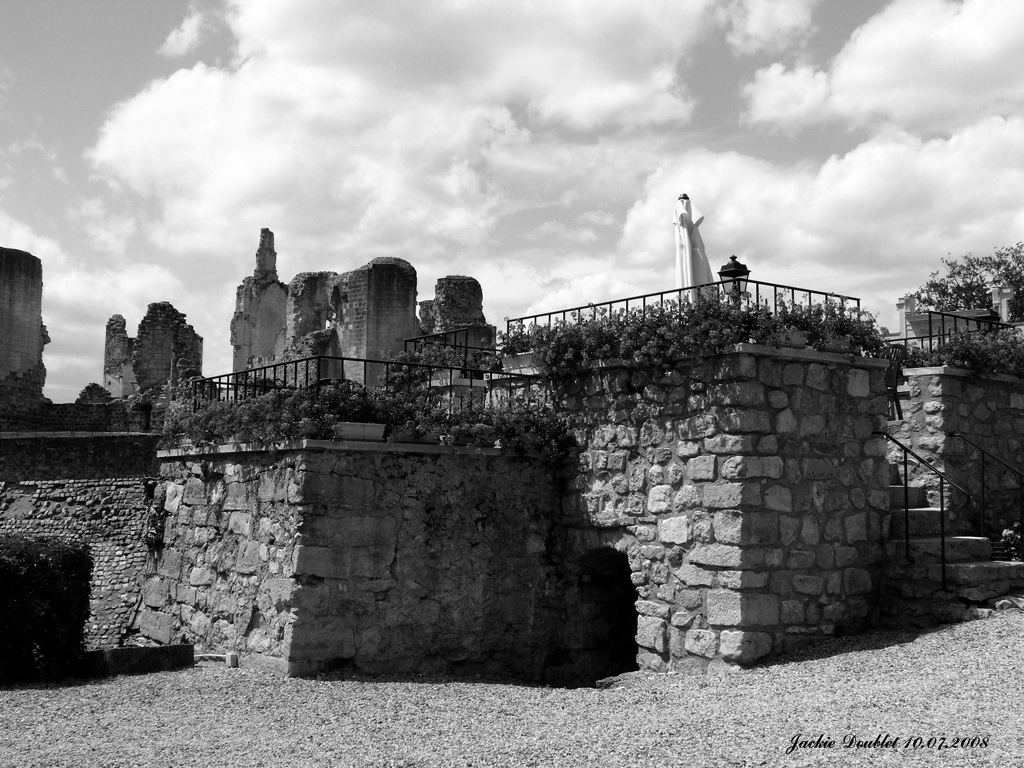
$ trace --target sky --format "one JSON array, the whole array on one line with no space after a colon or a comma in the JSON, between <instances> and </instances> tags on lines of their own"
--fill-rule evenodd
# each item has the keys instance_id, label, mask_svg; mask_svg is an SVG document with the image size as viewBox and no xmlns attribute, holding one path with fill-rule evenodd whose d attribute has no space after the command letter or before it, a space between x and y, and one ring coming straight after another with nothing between
<instances>
[{"instance_id":1,"label":"sky","mask_svg":"<svg viewBox=\"0 0 1024 768\"><path fill-rule=\"evenodd\" d=\"M44 262L43 318L52 340L45 350L47 397L71 402L88 382L101 381L105 322L117 312L133 333L150 302L171 301L204 338L204 374L231 370L229 330L236 286L253 271L261 227L274 230L280 279L305 271L349 271L380 255L405 258L417 269L419 300L431 298L437 278L468 273L481 282L488 321L674 288L673 207L685 191L706 218L700 228L713 271L735 254L755 279L858 296L883 324L895 325L894 301L923 283L948 256L985 255L1024 239L1024 3L1019 0L464 0L78 0L0 0L0 246L31 251Z\"/></svg>"}]
</instances>

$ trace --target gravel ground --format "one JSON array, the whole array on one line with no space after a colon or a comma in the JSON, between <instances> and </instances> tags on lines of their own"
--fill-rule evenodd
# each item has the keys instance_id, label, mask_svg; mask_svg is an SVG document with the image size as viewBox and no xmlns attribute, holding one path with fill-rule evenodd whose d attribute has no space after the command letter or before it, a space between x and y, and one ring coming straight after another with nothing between
<instances>
[{"instance_id":1,"label":"gravel ground","mask_svg":"<svg viewBox=\"0 0 1024 768\"><path fill-rule=\"evenodd\" d=\"M1024 668L1024 614L1012 612L923 634L877 633L830 641L790 661L714 679L662 674L632 679L618 688L565 690L489 681L419 680L415 681L289 680L252 668L230 669L206 662L190 670L111 679L64 687L0 688L0 766L571 766L748 766L875 765L1024 766ZM898 747L843 747L844 736L872 742L880 734L899 738ZM835 746L787 750L795 735L835 740ZM952 747L953 740L982 739L988 746ZM920 736L922 747L905 746L907 739Z\"/></svg>"}]
</instances>

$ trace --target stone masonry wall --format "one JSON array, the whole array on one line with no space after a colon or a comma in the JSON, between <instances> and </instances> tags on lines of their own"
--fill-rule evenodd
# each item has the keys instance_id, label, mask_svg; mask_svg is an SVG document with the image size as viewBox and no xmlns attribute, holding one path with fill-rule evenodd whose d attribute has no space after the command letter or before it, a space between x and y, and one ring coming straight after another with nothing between
<instances>
[{"instance_id":1,"label":"stone masonry wall","mask_svg":"<svg viewBox=\"0 0 1024 768\"><path fill-rule=\"evenodd\" d=\"M637 594L639 662L646 669L703 670L710 664L748 663L786 650L814 637L863 626L872 614L882 563L882 543L888 527L888 474L883 443L872 432L884 425L884 362L744 345L739 353L658 374L607 366L582 379L565 402L580 425L581 471L569 503L572 512L569 561L603 542L627 553Z\"/></svg>"},{"instance_id":2,"label":"stone masonry wall","mask_svg":"<svg viewBox=\"0 0 1024 768\"><path fill-rule=\"evenodd\" d=\"M88 436L49 436L0 439L0 481L13 482L37 480L100 479L114 477L134 477L158 474L159 468L155 458L159 435L92 435Z\"/></svg>"},{"instance_id":3,"label":"stone masonry wall","mask_svg":"<svg viewBox=\"0 0 1024 768\"><path fill-rule=\"evenodd\" d=\"M186 641L208 650L234 649L298 675L341 665L381 673L480 671L509 673L540 679L559 624L549 541L558 515L558 498L549 469L498 454L494 449L307 442L302 449L252 453L222 452L198 456L168 455L162 470L167 482L167 546L146 581L143 632L160 643Z\"/></svg>"},{"instance_id":4,"label":"stone masonry wall","mask_svg":"<svg viewBox=\"0 0 1024 768\"><path fill-rule=\"evenodd\" d=\"M138 606L141 576L148 552L144 539L148 507L144 494L142 477L69 480L42 480L28 479L17 482L0 482L0 534L45 535L88 543L93 558L90 615L85 628L86 643L89 649L119 647L131 633Z\"/></svg>"},{"instance_id":5,"label":"stone masonry wall","mask_svg":"<svg viewBox=\"0 0 1024 768\"><path fill-rule=\"evenodd\" d=\"M947 496L949 530L976 535L982 534L981 501L981 453L953 434L961 433L1010 465L1024 471L1024 381L1013 376L993 375L982 378L966 370L943 367L908 369L904 370L910 398L904 406L904 421L890 423L888 431L939 468L971 494L970 502L956 491ZM986 533L997 535L1018 518L1019 482L1016 476L987 459L986 464L986 504L990 519ZM910 460L910 483L927 487L932 503L937 505L938 478ZM893 462L901 462L901 450L890 446L890 457Z\"/></svg>"}]
</instances>

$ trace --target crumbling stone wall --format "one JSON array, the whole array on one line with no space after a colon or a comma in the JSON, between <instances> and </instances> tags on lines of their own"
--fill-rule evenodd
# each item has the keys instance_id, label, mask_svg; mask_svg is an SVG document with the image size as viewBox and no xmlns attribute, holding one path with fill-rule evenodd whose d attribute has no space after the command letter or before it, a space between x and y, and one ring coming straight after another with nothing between
<instances>
[{"instance_id":1,"label":"crumbling stone wall","mask_svg":"<svg viewBox=\"0 0 1024 768\"><path fill-rule=\"evenodd\" d=\"M126 319L121 315L115 314L107 322L105 332L103 386L114 398L124 398L137 393L139 389L133 366L134 339L128 336L126 328Z\"/></svg>"},{"instance_id":2,"label":"crumbling stone wall","mask_svg":"<svg viewBox=\"0 0 1024 768\"><path fill-rule=\"evenodd\" d=\"M569 503L575 503L567 562L608 545L627 553L637 594L639 661L648 670L703 669L710 664L749 663L799 645L809 638L863 626L872 614L882 565L882 543L888 532L888 470L885 445L872 431L884 425L884 362L744 345L743 351L661 373L604 368L584 378L566 403L584 429L581 474Z\"/></svg>"},{"instance_id":3,"label":"crumbling stone wall","mask_svg":"<svg viewBox=\"0 0 1024 768\"><path fill-rule=\"evenodd\" d=\"M43 346L50 341L41 316L42 282L42 265L40 260L28 252L0 247L0 427L7 425L15 426L39 409L44 400L42 392L45 381L45 369L42 358Z\"/></svg>"},{"instance_id":4,"label":"crumbling stone wall","mask_svg":"<svg viewBox=\"0 0 1024 768\"><path fill-rule=\"evenodd\" d=\"M167 456L162 472L168 481L167 548L146 581L143 630L162 643L185 640L205 649L231 649L273 660L293 674L310 674L337 664L386 673L471 671L513 673L539 680L559 626L553 565L547 555L558 512L558 498L549 468L500 455L498 451L448 447L308 443L306 448L288 451Z\"/></svg>"},{"instance_id":5,"label":"crumbling stone wall","mask_svg":"<svg viewBox=\"0 0 1024 768\"><path fill-rule=\"evenodd\" d=\"M185 320L185 315L177 310L168 301L149 304L146 314L140 323L134 346L132 362L141 392L157 391L165 387L173 388L195 376L200 376L202 371L202 339Z\"/></svg>"},{"instance_id":6,"label":"crumbling stone wall","mask_svg":"<svg viewBox=\"0 0 1024 768\"><path fill-rule=\"evenodd\" d=\"M284 347L284 333L288 288L278 279L273 232L265 227L261 232L260 240L256 255L256 267L252 276L246 277L237 289L235 311L231 323L231 341L233 348L233 370L241 370L271 363Z\"/></svg>"},{"instance_id":7,"label":"crumbling stone wall","mask_svg":"<svg viewBox=\"0 0 1024 768\"><path fill-rule=\"evenodd\" d=\"M474 278L467 276L447 276L437 280L435 286L435 299L420 301L420 327L423 335L447 332L460 328L467 328L464 341L459 342L472 347L493 348L496 337L496 327L487 324L483 311L483 293L479 282Z\"/></svg>"},{"instance_id":8,"label":"crumbling stone wall","mask_svg":"<svg viewBox=\"0 0 1024 768\"><path fill-rule=\"evenodd\" d=\"M0 438L0 532L51 535L87 543L94 558L90 618L85 630L90 648L115 647L132 634L147 549L143 538L148 506L143 485L144 478L156 474L156 446L159 438L154 435L119 436Z\"/></svg>"},{"instance_id":9,"label":"crumbling stone wall","mask_svg":"<svg viewBox=\"0 0 1024 768\"><path fill-rule=\"evenodd\" d=\"M131 633L138 607L141 577L148 553L144 538L148 507L143 490L143 476L122 478L0 481L0 533L14 533L24 535L45 535L88 544L93 563L89 618L85 627L85 638L88 649L119 647Z\"/></svg>"}]
</instances>

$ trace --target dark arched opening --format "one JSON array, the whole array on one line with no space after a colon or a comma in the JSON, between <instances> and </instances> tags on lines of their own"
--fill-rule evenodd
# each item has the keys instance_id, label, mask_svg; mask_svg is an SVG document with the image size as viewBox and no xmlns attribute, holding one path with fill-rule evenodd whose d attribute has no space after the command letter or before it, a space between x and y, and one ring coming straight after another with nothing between
<instances>
[{"instance_id":1,"label":"dark arched opening","mask_svg":"<svg viewBox=\"0 0 1024 768\"><path fill-rule=\"evenodd\" d=\"M625 554L610 548L601 548L586 553L567 574L570 580L567 591L566 620L561 648L550 658L547 676L549 684L575 686L593 685L597 680L637 669L637 617L635 605L637 594L631 579L631 569Z\"/></svg>"}]
</instances>

